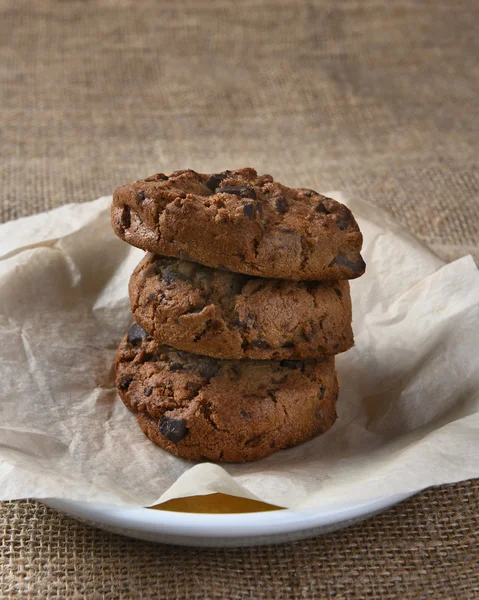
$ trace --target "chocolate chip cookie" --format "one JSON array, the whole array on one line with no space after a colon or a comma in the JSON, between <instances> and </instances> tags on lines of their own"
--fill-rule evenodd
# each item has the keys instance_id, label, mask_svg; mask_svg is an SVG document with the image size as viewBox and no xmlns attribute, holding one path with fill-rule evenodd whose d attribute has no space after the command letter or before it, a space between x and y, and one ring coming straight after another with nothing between
<instances>
[{"instance_id":1,"label":"chocolate chip cookie","mask_svg":"<svg viewBox=\"0 0 479 600\"><path fill-rule=\"evenodd\" d=\"M146 332L135 323L121 342L117 355L116 367L118 391L125 405L134 413L143 432L156 444L176 455L187 459L238 462L257 460L280 450L306 441L330 428L336 419L335 407L338 394L338 387L333 356L314 361L284 361L220 360L175 350L147 336Z\"/></svg>"},{"instance_id":2,"label":"chocolate chip cookie","mask_svg":"<svg viewBox=\"0 0 479 600\"><path fill-rule=\"evenodd\" d=\"M164 343L179 349L220 358L285 359L316 358L322 355L332 355L348 350L354 344L351 323L351 301L348 281L294 282L286 280L259 278L215 269L179 259L159 256L149 253L142 260L131 277L129 289L131 308L135 320L152 336Z\"/></svg>"},{"instance_id":3,"label":"chocolate chip cookie","mask_svg":"<svg viewBox=\"0 0 479 600\"><path fill-rule=\"evenodd\" d=\"M270 175L258 176L254 169L246 168L210 175L197 173L191 170L176 171L170 175L160 174L116 188L112 208L112 225L117 235L130 244L155 253L194 261L208 266L256 276L297 280L327 280L352 279L364 274L365 264L361 256L362 235L352 214L345 206L312 190L300 188L289 188L274 181Z\"/></svg>"}]
</instances>

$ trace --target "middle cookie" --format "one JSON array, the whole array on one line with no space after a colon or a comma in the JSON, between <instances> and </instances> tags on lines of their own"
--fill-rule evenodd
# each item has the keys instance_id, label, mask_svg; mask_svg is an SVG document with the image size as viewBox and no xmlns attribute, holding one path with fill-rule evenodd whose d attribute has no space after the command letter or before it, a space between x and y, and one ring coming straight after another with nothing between
<instances>
[{"instance_id":1,"label":"middle cookie","mask_svg":"<svg viewBox=\"0 0 479 600\"><path fill-rule=\"evenodd\" d=\"M148 253L133 272L129 286L131 309L135 320L147 333L163 343L178 349L218 358L238 359L247 358L263 360L313 358L341 353L352 347L354 343L351 321L352 317L349 284L347 280L328 282L298 281L259 278L215 269L179 259L160 256Z\"/></svg>"}]
</instances>

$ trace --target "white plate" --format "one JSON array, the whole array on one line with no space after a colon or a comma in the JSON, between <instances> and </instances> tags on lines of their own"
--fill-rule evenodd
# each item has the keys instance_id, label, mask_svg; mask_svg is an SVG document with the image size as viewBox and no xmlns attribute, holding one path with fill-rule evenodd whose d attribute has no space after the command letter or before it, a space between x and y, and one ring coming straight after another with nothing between
<instances>
[{"instance_id":1,"label":"white plate","mask_svg":"<svg viewBox=\"0 0 479 600\"><path fill-rule=\"evenodd\" d=\"M108 531L134 538L156 542L188 546L230 547L251 546L281 543L316 536L347 527L373 516L403 501L414 494L400 494L360 504L352 502L339 508L325 512L308 509L301 510L287 509L274 511L237 514L204 514L177 512L72 501L51 498L40 500L51 507L81 521Z\"/></svg>"}]
</instances>

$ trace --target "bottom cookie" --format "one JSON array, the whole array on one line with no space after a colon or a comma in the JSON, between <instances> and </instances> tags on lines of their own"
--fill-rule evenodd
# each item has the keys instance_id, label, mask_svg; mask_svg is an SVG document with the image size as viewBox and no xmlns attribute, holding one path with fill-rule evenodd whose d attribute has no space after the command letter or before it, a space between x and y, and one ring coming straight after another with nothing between
<instances>
[{"instance_id":1,"label":"bottom cookie","mask_svg":"<svg viewBox=\"0 0 479 600\"><path fill-rule=\"evenodd\" d=\"M236 360L221 360L176 350L153 340L135 323L123 339L117 353L116 367L118 392L126 406L134 413L143 432L156 444L174 454L187 459L232 462L244 462L263 458L279 450L299 444L329 429L336 419L335 407L339 389L335 370L334 357L308 361Z\"/></svg>"}]
</instances>

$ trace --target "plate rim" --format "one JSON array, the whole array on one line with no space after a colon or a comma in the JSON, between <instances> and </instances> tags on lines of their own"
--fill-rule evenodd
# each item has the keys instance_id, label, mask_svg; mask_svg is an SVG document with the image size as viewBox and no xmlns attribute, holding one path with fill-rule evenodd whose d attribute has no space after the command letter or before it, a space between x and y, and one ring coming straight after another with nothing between
<instances>
[{"instance_id":1,"label":"plate rim","mask_svg":"<svg viewBox=\"0 0 479 600\"><path fill-rule=\"evenodd\" d=\"M161 534L183 538L201 537L210 539L221 538L257 537L291 533L319 527L325 527L350 521L387 510L422 491L421 490L385 496L371 500L344 505L322 512L315 508L287 508L278 510L248 513L227 513L221 514L180 512L131 506L125 506L83 501L76 501L58 498L37 498L37 500L58 511L100 525L144 533Z\"/></svg>"}]
</instances>

